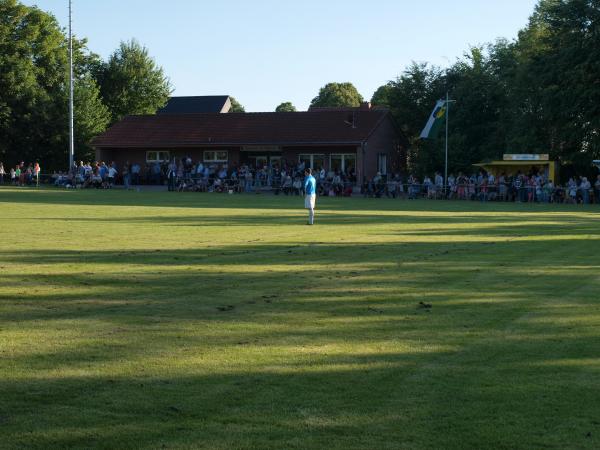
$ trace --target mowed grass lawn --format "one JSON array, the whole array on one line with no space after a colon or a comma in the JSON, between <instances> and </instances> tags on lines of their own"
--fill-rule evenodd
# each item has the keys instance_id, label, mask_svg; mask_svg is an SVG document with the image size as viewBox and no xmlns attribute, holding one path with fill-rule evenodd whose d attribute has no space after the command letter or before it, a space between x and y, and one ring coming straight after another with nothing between
<instances>
[{"instance_id":1,"label":"mowed grass lawn","mask_svg":"<svg viewBox=\"0 0 600 450\"><path fill-rule=\"evenodd\" d=\"M600 447L600 207L424 202L363 199L320 199L316 226L307 227L301 198L109 191L0 190L0 448L373 449L555 449Z\"/></svg>"}]
</instances>

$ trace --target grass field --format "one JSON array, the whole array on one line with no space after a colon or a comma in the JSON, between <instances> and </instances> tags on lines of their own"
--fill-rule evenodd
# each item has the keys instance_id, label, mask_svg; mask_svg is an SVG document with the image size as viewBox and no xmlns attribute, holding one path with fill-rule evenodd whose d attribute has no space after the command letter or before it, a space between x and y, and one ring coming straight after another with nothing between
<instances>
[{"instance_id":1,"label":"grass field","mask_svg":"<svg viewBox=\"0 0 600 450\"><path fill-rule=\"evenodd\" d=\"M316 226L306 227L300 198L107 191L21 191L2 188L0 195L0 448L378 449L473 449L600 448L600 207L590 207L346 199L320 199Z\"/></svg>"}]
</instances>

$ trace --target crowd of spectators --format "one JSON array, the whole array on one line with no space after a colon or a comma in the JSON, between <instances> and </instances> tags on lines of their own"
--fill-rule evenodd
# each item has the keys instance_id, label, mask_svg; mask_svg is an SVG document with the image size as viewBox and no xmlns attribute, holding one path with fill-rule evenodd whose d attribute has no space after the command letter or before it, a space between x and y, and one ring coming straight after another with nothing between
<instances>
[{"instance_id":1,"label":"crowd of spectators","mask_svg":"<svg viewBox=\"0 0 600 450\"><path fill-rule=\"evenodd\" d=\"M600 203L600 174L592 182L585 177L572 177L564 184L558 184L537 172L511 174L503 173L497 177L483 171L469 175L459 172L457 176L450 174L445 185L443 176L439 172L421 179L414 175L403 177L398 174L384 175L378 173L372 178L363 180L362 186L358 187L354 168L350 167L345 170L328 170L321 167L313 171L317 184L318 196L343 196L362 195L366 197L449 199L454 200L557 203ZM56 186L110 189L118 183L128 188L141 184L167 185L170 191L180 191L247 193L269 191L279 195L302 195L305 163L290 163L282 160L280 164L266 165L243 164L238 167L225 164L207 164L186 157L168 162L142 165L128 162L119 169L115 162L75 163L68 173L54 173L52 177ZM16 186L39 185L41 168L38 162L27 164L23 162L7 170L0 161L0 184L9 183Z\"/></svg>"},{"instance_id":2,"label":"crowd of spectators","mask_svg":"<svg viewBox=\"0 0 600 450\"><path fill-rule=\"evenodd\" d=\"M9 183L14 186L39 186L41 169L39 162L26 164L22 160L19 164L9 169L5 169L3 162L0 162L0 185L7 183Z\"/></svg>"},{"instance_id":3,"label":"crowd of spectators","mask_svg":"<svg viewBox=\"0 0 600 450\"><path fill-rule=\"evenodd\" d=\"M304 162L293 164L284 161L280 164L268 165L261 165L243 164L238 167L225 164L218 165L199 162L194 163L191 158L183 158L178 161L174 160L168 164L166 172L169 189L183 191L188 190L206 192L221 192L244 193L260 192L264 190L271 191L276 195L301 195L303 189L304 171L306 167ZM318 194L330 196L351 196L356 182L356 176L353 167L346 170L327 170L321 168L314 172L317 183Z\"/></svg>"},{"instance_id":4,"label":"crowd of spectators","mask_svg":"<svg viewBox=\"0 0 600 450\"><path fill-rule=\"evenodd\" d=\"M565 203L580 204L600 203L600 174L593 183L584 176L580 177L571 177L566 184L557 184L552 180L539 173L518 173L514 175L503 173L497 177L490 173L481 171L477 174L467 175L459 172L457 176L453 174L449 175L447 185L445 185L443 176L437 171L433 177L425 176L422 180L411 174L405 181L398 175L394 175L386 179L379 174L363 184L362 194L367 197L389 197L393 198L402 197L410 199L424 198L433 199L467 200L476 201L494 201L552 203Z\"/></svg>"},{"instance_id":5,"label":"crowd of spectators","mask_svg":"<svg viewBox=\"0 0 600 450\"><path fill-rule=\"evenodd\" d=\"M79 163L75 162L68 173L56 172L52 175L53 182L55 186L90 188L107 189L113 188L119 181L130 181L126 177L124 171L120 172L117 170L117 166L114 162L107 164L104 162L95 162L93 163L80 161ZM127 188L130 185L126 184Z\"/></svg>"}]
</instances>

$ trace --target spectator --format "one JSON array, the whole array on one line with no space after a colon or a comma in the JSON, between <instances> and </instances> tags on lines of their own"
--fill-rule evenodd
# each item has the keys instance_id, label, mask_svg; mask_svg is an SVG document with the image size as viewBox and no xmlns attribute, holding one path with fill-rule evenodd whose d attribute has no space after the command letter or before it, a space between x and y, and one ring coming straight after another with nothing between
<instances>
[{"instance_id":1,"label":"spectator","mask_svg":"<svg viewBox=\"0 0 600 450\"><path fill-rule=\"evenodd\" d=\"M436 172L435 175L434 179L435 189L435 194L436 198L438 198L443 195L444 189L444 179L439 172Z\"/></svg>"},{"instance_id":2,"label":"spectator","mask_svg":"<svg viewBox=\"0 0 600 450\"><path fill-rule=\"evenodd\" d=\"M131 182L131 169L129 161L126 161L126 162L123 168L123 173L122 171L124 187L127 190L129 190Z\"/></svg>"},{"instance_id":3,"label":"spectator","mask_svg":"<svg viewBox=\"0 0 600 450\"><path fill-rule=\"evenodd\" d=\"M577 203L577 193L578 187L576 182L574 178L572 177L568 180L567 187L567 199L568 203Z\"/></svg>"},{"instance_id":4,"label":"spectator","mask_svg":"<svg viewBox=\"0 0 600 450\"><path fill-rule=\"evenodd\" d=\"M448 199L452 199L456 198L457 192L457 181L452 172L448 178L448 188L449 190L448 195Z\"/></svg>"},{"instance_id":5,"label":"spectator","mask_svg":"<svg viewBox=\"0 0 600 450\"><path fill-rule=\"evenodd\" d=\"M4 167L3 163L1 161L0 163L0 185L4 184L4 178L6 173Z\"/></svg>"},{"instance_id":6,"label":"spectator","mask_svg":"<svg viewBox=\"0 0 600 450\"><path fill-rule=\"evenodd\" d=\"M139 185L140 183L140 179L141 167L138 163L134 163L131 168L131 180L133 185Z\"/></svg>"},{"instance_id":7,"label":"spectator","mask_svg":"<svg viewBox=\"0 0 600 450\"><path fill-rule=\"evenodd\" d=\"M594 187L594 194L595 202L598 204L600 204L600 173L597 177Z\"/></svg>"},{"instance_id":8,"label":"spectator","mask_svg":"<svg viewBox=\"0 0 600 450\"><path fill-rule=\"evenodd\" d=\"M581 183L579 188L581 193L583 203L585 204L589 204L590 202L590 194L591 184L588 180L586 176L581 178Z\"/></svg>"}]
</instances>

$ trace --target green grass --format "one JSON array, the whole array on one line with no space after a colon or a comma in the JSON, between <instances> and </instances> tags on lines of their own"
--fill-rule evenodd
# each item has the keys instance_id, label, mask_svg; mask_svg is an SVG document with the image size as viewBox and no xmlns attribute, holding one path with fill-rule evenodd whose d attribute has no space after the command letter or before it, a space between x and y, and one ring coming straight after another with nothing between
<instances>
[{"instance_id":1,"label":"green grass","mask_svg":"<svg viewBox=\"0 0 600 450\"><path fill-rule=\"evenodd\" d=\"M346 199L319 199L316 226L307 228L300 198L107 191L23 191L4 189L0 191L0 448L107 448L306 449L472 449L600 448L600 208L592 207ZM430 310L417 308L420 301L433 305Z\"/></svg>"}]
</instances>

